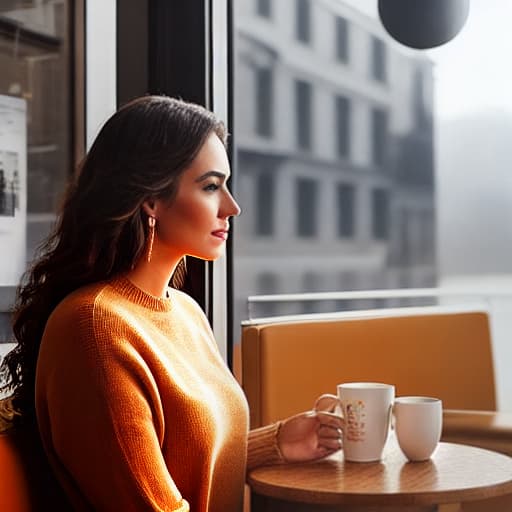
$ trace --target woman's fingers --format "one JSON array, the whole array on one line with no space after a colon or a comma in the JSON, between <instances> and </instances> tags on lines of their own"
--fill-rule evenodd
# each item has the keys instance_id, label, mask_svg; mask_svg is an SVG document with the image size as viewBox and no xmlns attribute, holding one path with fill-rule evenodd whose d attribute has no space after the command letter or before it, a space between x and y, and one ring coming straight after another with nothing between
<instances>
[{"instance_id":1,"label":"woman's fingers","mask_svg":"<svg viewBox=\"0 0 512 512\"><path fill-rule=\"evenodd\" d=\"M319 437L318 447L329 451L330 452L334 452L341 449L342 447L342 442L341 438L324 438L320 439Z\"/></svg>"},{"instance_id":2,"label":"woman's fingers","mask_svg":"<svg viewBox=\"0 0 512 512\"><path fill-rule=\"evenodd\" d=\"M344 422L340 416L330 413L322 412L317 414L318 421L320 422L317 432L319 448L326 450L330 453L334 452L342 448L342 437Z\"/></svg>"},{"instance_id":3,"label":"woman's fingers","mask_svg":"<svg viewBox=\"0 0 512 512\"><path fill-rule=\"evenodd\" d=\"M332 438L341 438L342 436L342 429L333 426L327 425L321 425L318 429L318 433L319 437Z\"/></svg>"},{"instance_id":4,"label":"woman's fingers","mask_svg":"<svg viewBox=\"0 0 512 512\"><path fill-rule=\"evenodd\" d=\"M344 425L344 421L343 417L334 413L323 411L316 412L316 416L321 425L325 425L337 428L343 429Z\"/></svg>"}]
</instances>

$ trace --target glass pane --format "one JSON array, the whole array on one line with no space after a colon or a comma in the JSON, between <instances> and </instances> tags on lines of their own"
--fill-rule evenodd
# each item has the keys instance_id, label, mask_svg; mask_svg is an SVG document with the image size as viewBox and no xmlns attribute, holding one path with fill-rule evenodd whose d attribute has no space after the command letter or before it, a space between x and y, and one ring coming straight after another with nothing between
<instances>
[{"instance_id":1,"label":"glass pane","mask_svg":"<svg viewBox=\"0 0 512 512\"><path fill-rule=\"evenodd\" d=\"M0 2L0 116L0 236L2 251L0 258L0 291L4 304L13 291L6 286L15 286L27 264L33 257L35 249L47 235L55 219L55 214L70 167L72 142L70 114L71 102L69 2L62 0L6 1ZM0 323L0 340L5 337L7 316L3 311Z\"/></svg>"},{"instance_id":2,"label":"glass pane","mask_svg":"<svg viewBox=\"0 0 512 512\"><path fill-rule=\"evenodd\" d=\"M376 2L285 0L273 4L272 23L258 23L258 1L242 0L234 4L237 44L235 93L237 156L235 192L244 212L237 222L234 246L235 333L248 314L247 297L254 294L363 290L367 289L435 286L438 279L435 218L433 117L434 113L434 62L423 53L410 51L389 39L376 17ZM382 301L329 301L319 304L280 303L253 307L252 316L380 306Z\"/></svg>"},{"instance_id":3,"label":"glass pane","mask_svg":"<svg viewBox=\"0 0 512 512\"><path fill-rule=\"evenodd\" d=\"M512 67L507 64L512 50L512 39L506 23L512 16L512 4L498 0L472 2L468 23L454 40L431 51L412 50L389 38L377 17L377 0L284 0L273 3L272 23L256 22L255 0L235 2L236 55L235 92L237 159L235 193L244 211L236 224L234 246L235 342L241 320L270 314L291 314L320 309L326 311L383 306L435 303L436 298L404 300L331 300L313 308L300 303L254 303L249 314L247 300L250 295L334 291L423 288L452 285L470 287L476 284L506 291L512 290L512 187L510 134L512 130ZM247 95L247 91L264 91L257 95ZM261 105L271 97L271 107ZM271 125L272 130L256 128Z\"/></svg>"}]
</instances>

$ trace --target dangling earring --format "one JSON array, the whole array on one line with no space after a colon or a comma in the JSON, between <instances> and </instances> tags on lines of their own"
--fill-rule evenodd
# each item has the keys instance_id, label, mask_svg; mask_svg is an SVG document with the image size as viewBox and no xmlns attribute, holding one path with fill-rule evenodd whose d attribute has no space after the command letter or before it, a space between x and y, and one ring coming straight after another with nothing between
<instances>
[{"instance_id":1,"label":"dangling earring","mask_svg":"<svg viewBox=\"0 0 512 512\"><path fill-rule=\"evenodd\" d=\"M149 240L147 258L147 262L150 262L152 254L154 238L155 230L156 220L154 216L149 216L148 218L149 234Z\"/></svg>"}]
</instances>

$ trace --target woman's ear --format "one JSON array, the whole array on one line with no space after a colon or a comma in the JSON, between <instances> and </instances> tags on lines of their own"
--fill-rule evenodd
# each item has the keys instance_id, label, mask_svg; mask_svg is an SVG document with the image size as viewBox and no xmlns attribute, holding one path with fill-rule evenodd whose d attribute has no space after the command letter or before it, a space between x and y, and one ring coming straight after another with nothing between
<instances>
[{"instance_id":1,"label":"woman's ear","mask_svg":"<svg viewBox=\"0 0 512 512\"><path fill-rule=\"evenodd\" d=\"M148 216L155 217L157 208L156 201L153 199L149 199L145 201L144 201L142 205L143 210L146 215Z\"/></svg>"}]
</instances>

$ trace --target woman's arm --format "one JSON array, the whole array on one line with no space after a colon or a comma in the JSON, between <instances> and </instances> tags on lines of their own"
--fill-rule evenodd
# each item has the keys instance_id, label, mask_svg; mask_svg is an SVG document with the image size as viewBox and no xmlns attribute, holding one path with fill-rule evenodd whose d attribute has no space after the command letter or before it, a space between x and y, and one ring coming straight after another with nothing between
<instances>
[{"instance_id":1,"label":"woman's arm","mask_svg":"<svg viewBox=\"0 0 512 512\"><path fill-rule=\"evenodd\" d=\"M256 429L249 432L248 453L248 471L258 466L290 462L300 462L318 459L329 455L339 450L342 446L341 439L343 424L343 419L339 416L330 412L308 411L288 418L280 422Z\"/></svg>"}]
</instances>

